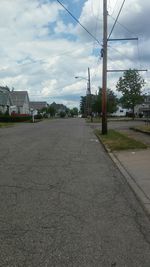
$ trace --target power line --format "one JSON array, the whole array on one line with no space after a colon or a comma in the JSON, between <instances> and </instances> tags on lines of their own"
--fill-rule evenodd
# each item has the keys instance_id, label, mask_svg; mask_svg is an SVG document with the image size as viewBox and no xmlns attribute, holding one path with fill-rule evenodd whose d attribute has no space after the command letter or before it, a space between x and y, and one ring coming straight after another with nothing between
<instances>
[{"instance_id":1,"label":"power line","mask_svg":"<svg viewBox=\"0 0 150 267\"><path fill-rule=\"evenodd\" d=\"M23 63L19 63L19 65L17 62L17 66L23 66L35 64L44 64L49 63L44 59L42 59L38 61L32 61ZM50 58L61 57L59 56L64 56L74 53L72 52L76 52L82 49L82 46L81 48L79 47L80 48L76 49L69 50L65 52L59 54L53 55L52 54ZM85 45L90 47L92 45L90 44L85 44Z\"/></svg>"},{"instance_id":2,"label":"power line","mask_svg":"<svg viewBox=\"0 0 150 267\"><path fill-rule=\"evenodd\" d=\"M117 22L118 24L127 31L132 34L136 34L134 33L128 29L128 28L118 21ZM115 22L115 19L112 15L108 14L110 18L114 20Z\"/></svg>"},{"instance_id":3,"label":"power line","mask_svg":"<svg viewBox=\"0 0 150 267\"><path fill-rule=\"evenodd\" d=\"M77 82L70 83L63 86L63 84L61 87L53 88L57 91L63 89L64 89L69 86L71 86L77 83L82 82L80 81L75 81ZM30 96L36 96L46 98L50 98L52 96L45 96L43 97L42 95L42 91L40 95L38 94L39 95L35 94L31 94L29 93Z\"/></svg>"},{"instance_id":4,"label":"power line","mask_svg":"<svg viewBox=\"0 0 150 267\"><path fill-rule=\"evenodd\" d=\"M115 21L109 35L107 39L109 39L113 31L119 17L125 2L125 0L123 0L123 2L121 6Z\"/></svg>"},{"instance_id":5,"label":"power line","mask_svg":"<svg viewBox=\"0 0 150 267\"><path fill-rule=\"evenodd\" d=\"M84 30L96 41L97 41L98 44L100 44L99 40L85 28L80 22L67 8L58 0L56 0L69 14Z\"/></svg>"},{"instance_id":6,"label":"power line","mask_svg":"<svg viewBox=\"0 0 150 267\"><path fill-rule=\"evenodd\" d=\"M114 7L112 13L113 14L117 5L118 1L119 0L116 0L115 5L114 3Z\"/></svg>"}]
</instances>

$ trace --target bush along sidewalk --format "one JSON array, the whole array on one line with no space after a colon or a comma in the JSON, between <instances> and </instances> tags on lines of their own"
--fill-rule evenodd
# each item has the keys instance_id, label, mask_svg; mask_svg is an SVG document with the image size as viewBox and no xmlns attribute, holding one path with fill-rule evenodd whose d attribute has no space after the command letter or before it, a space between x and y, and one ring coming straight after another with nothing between
<instances>
[{"instance_id":1,"label":"bush along sidewalk","mask_svg":"<svg viewBox=\"0 0 150 267\"><path fill-rule=\"evenodd\" d=\"M14 116L4 115L0 115L0 122L20 122L31 121L32 117L30 115L24 116Z\"/></svg>"},{"instance_id":2,"label":"bush along sidewalk","mask_svg":"<svg viewBox=\"0 0 150 267\"><path fill-rule=\"evenodd\" d=\"M94 131L99 140L101 141L108 151L112 152L114 151L121 150L138 149L146 149L147 147L146 145L141 142L129 137L126 135L111 129L109 130L107 135L102 135L100 130L97 129Z\"/></svg>"}]
</instances>

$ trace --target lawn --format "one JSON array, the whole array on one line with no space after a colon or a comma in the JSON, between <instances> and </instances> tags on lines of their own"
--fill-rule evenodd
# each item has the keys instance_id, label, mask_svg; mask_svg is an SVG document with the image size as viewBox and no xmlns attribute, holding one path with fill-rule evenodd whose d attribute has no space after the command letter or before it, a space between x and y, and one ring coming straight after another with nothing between
<instances>
[{"instance_id":1,"label":"lawn","mask_svg":"<svg viewBox=\"0 0 150 267\"><path fill-rule=\"evenodd\" d=\"M108 117L107 120L110 121L131 121L132 119L133 118L125 117ZM90 117L88 117L87 119L86 117L86 122L89 123L101 123L102 122L102 118L98 117L93 117L93 118L92 122Z\"/></svg>"},{"instance_id":2,"label":"lawn","mask_svg":"<svg viewBox=\"0 0 150 267\"><path fill-rule=\"evenodd\" d=\"M146 145L141 142L129 137L126 135L116 131L110 129L107 135L102 135L100 131L101 130L95 130L95 133L96 135L105 146L111 151L121 150L136 149L146 149L147 147Z\"/></svg>"},{"instance_id":3,"label":"lawn","mask_svg":"<svg viewBox=\"0 0 150 267\"><path fill-rule=\"evenodd\" d=\"M139 131L144 131L142 132L150 133L150 125L142 125L144 126L133 127L132 129Z\"/></svg>"},{"instance_id":4,"label":"lawn","mask_svg":"<svg viewBox=\"0 0 150 267\"><path fill-rule=\"evenodd\" d=\"M10 127L14 125L14 123L9 123L5 122L7 123L3 122L0 122L0 128L9 127Z\"/></svg>"}]
</instances>

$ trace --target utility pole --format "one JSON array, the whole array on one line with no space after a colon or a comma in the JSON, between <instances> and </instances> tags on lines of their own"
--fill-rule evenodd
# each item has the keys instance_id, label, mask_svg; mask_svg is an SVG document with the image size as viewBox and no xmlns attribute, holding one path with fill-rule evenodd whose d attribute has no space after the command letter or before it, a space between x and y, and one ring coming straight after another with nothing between
<instances>
[{"instance_id":1,"label":"utility pole","mask_svg":"<svg viewBox=\"0 0 150 267\"><path fill-rule=\"evenodd\" d=\"M103 60L103 64L102 81L102 134L107 134L107 0L103 0L103 46L102 50Z\"/></svg>"},{"instance_id":2,"label":"utility pole","mask_svg":"<svg viewBox=\"0 0 150 267\"><path fill-rule=\"evenodd\" d=\"M91 89L90 76L90 68L88 66L88 84L89 92L91 95Z\"/></svg>"},{"instance_id":3,"label":"utility pole","mask_svg":"<svg viewBox=\"0 0 150 267\"><path fill-rule=\"evenodd\" d=\"M90 69L88 66L88 75L87 90L86 94L87 100L87 115L90 115L91 111L91 89L90 74Z\"/></svg>"},{"instance_id":4,"label":"utility pole","mask_svg":"<svg viewBox=\"0 0 150 267\"><path fill-rule=\"evenodd\" d=\"M88 66L88 77L87 81L88 79L87 88L87 92L86 93L87 95L91 95L91 88L90 75L90 68Z\"/></svg>"}]
</instances>

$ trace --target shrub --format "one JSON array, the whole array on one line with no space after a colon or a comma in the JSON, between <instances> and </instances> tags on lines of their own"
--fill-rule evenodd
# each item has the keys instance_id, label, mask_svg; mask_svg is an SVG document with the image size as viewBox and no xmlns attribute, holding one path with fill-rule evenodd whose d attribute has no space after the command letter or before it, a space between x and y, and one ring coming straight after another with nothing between
<instances>
[{"instance_id":1,"label":"shrub","mask_svg":"<svg viewBox=\"0 0 150 267\"><path fill-rule=\"evenodd\" d=\"M34 119L42 119L44 117L40 114L38 114L34 116Z\"/></svg>"},{"instance_id":2,"label":"shrub","mask_svg":"<svg viewBox=\"0 0 150 267\"><path fill-rule=\"evenodd\" d=\"M0 115L0 122L21 122L30 121L32 117L30 115L24 116L20 115L22 116L15 116L17 115L13 116L5 115Z\"/></svg>"},{"instance_id":3,"label":"shrub","mask_svg":"<svg viewBox=\"0 0 150 267\"><path fill-rule=\"evenodd\" d=\"M66 112L62 111L59 113L59 114L61 118L64 118L66 116Z\"/></svg>"}]
</instances>

